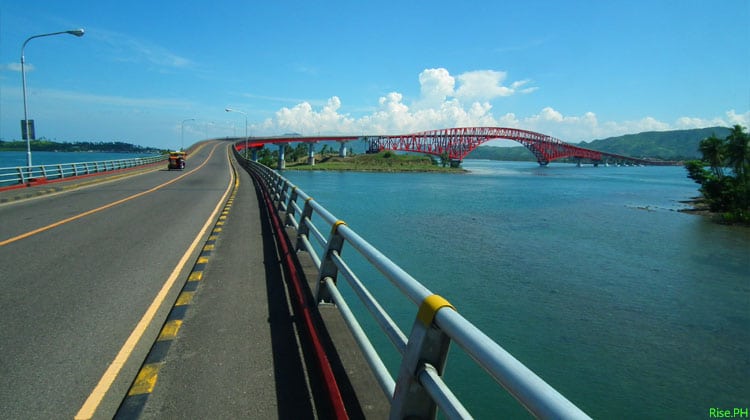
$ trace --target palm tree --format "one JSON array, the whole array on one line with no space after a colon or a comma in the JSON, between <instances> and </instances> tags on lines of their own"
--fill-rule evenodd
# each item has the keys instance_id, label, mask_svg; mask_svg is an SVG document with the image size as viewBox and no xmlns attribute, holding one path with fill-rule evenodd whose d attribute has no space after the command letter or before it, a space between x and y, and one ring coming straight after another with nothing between
<instances>
[{"instance_id":1,"label":"palm tree","mask_svg":"<svg viewBox=\"0 0 750 420\"><path fill-rule=\"evenodd\" d=\"M725 149L724 141L712 134L711 136L701 141L699 145L699 149L703 156L703 159L708 162L711 167L714 174L719 178L723 178L724 176L723 172Z\"/></svg>"},{"instance_id":2,"label":"palm tree","mask_svg":"<svg viewBox=\"0 0 750 420\"><path fill-rule=\"evenodd\" d=\"M750 136L745 132L743 127L737 124L731 130L727 138L726 155L728 163L733 169L736 177L742 182L747 182L748 170L750 166L750 151L748 148L750 140Z\"/></svg>"},{"instance_id":3,"label":"palm tree","mask_svg":"<svg viewBox=\"0 0 750 420\"><path fill-rule=\"evenodd\" d=\"M727 143L726 150L728 163L733 169L738 188L739 203L743 211L747 211L750 206L750 150L748 149L750 141L750 135L744 131L743 127L739 125L735 125L730 132L726 139Z\"/></svg>"}]
</instances>

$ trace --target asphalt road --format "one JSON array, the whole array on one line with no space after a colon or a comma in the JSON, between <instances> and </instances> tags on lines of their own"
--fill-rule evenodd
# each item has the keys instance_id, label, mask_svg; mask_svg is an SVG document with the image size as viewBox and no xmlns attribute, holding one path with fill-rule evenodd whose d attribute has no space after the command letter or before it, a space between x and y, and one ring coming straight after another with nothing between
<instances>
[{"instance_id":1,"label":"asphalt road","mask_svg":"<svg viewBox=\"0 0 750 420\"><path fill-rule=\"evenodd\" d=\"M78 413L93 412L96 418L112 418L164 321L232 187L232 176L226 142L213 142L204 145L188 157L185 171L168 171L164 168L135 176L64 192L0 205L0 417L5 419L74 418Z\"/></svg>"}]
</instances>

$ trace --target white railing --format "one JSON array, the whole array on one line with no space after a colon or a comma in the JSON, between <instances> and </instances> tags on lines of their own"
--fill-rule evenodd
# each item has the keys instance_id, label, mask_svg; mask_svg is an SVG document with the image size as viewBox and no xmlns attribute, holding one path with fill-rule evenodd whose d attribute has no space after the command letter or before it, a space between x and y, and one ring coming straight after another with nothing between
<instances>
[{"instance_id":1,"label":"white railing","mask_svg":"<svg viewBox=\"0 0 750 420\"><path fill-rule=\"evenodd\" d=\"M298 239L297 250L307 251L319 271L318 286L313 292L316 302L332 302L337 306L360 347L382 390L391 403L390 418L395 419L412 418L435 418L438 408L447 418L471 418L470 412L453 393L442 377L447 360L449 343L455 343L529 411L538 418L573 419L588 419L586 414L456 311L446 299L434 294L299 188L273 170L255 162L247 161L235 153L244 166L259 179L268 191L279 211L286 214L285 224L296 229ZM405 335L389 314L373 296L342 256L342 249L345 245L361 256L415 305L413 326L409 336ZM400 354L400 370L396 379L391 375L381 357L350 308L350 303L362 304ZM343 278L358 297L357 302L347 302L340 292L336 282Z\"/></svg>"},{"instance_id":2,"label":"white railing","mask_svg":"<svg viewBox=\"0 0 750 420\"><path fill-rule=\"evenodd\" d=\"M167 156L151 156L116 160L68 163L44 165L10 167L0 168L0 187L21 184L25 184L37 180L56 180L97 173L124 169L164 161Z\"/></svg>"}]
</instances>

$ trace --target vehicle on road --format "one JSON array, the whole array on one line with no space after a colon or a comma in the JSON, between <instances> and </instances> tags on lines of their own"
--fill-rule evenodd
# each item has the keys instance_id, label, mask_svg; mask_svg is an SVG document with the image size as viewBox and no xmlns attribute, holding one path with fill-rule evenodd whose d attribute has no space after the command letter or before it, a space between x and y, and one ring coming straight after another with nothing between
<instances>
[{"instance_id":1,"label":"vehicle on road","mask_svg":"<svg viewBox=\"0 0 750 420\"><path fill-rule=\"evenodd\" d=\"M181 151L169 152L168 163L168 170L177 169L181 170L185 168L186 156L186 152Z\"/></svg>"}]
</instances>

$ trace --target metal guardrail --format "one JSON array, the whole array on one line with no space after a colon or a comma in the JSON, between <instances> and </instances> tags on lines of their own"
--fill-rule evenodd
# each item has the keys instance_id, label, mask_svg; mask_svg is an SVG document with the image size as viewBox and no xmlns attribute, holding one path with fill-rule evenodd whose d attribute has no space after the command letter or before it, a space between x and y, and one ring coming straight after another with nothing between
<instances>
[{"instance_id":1,"label":"metal guardrail","mask_svg":"<svg viewBox=\"0 0 750 420\"><path fill-rule=\"evenodd\" d=\"M0 187L26 183L35 180L54 180L123 169L164 161L167 156L156 156L133 158L116 160L84 162L29 166L0 168Z\"/></svg>"},{"instance_id":2,"label":"metal guardrail","mask_svg":"<svg viewBox=\"0 0 750 420\"><path fill-rule=\"evenodd\" d=\"M435 418L438 407L447 418L472 418L470 414L443 380L442 374L446 365L449 343L455 343L529 411L538 418L589 419L586 414L456 311L448 301L429 290L299 188L273 170L255 162L245 161L239 154L234 153L248 168L263 179L278 210L286 213L286 225L296 229L298 238L297 249L307 251L318 269L319 276L314 296L317 302L333 302L338 308L360 347L382 390L391 404L390 418ZM345 245L358 253L416 306L415 320L408 338L342 257L342 249ZM398 376L394 379L336 285L340 277L345 280L385 334L401 355L401 366ZM318 252L311 242L318 243L324 252ZM328 237L321 232L330 232Z\"/></svg>"}]
</instances>

